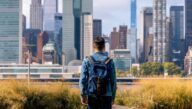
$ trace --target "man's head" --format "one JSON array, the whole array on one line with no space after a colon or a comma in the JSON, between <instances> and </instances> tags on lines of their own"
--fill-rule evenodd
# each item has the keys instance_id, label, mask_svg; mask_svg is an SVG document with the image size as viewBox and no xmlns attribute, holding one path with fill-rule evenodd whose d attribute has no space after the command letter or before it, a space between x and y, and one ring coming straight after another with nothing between
<instances>
[{"instance_id":1,"label":"man's head","mask_svg":"<svg viewBox=\"0 0 192 109\"><path fill-rule=\"evenodd\" d=\"M96 37L94 40L94 44L93 48L94 46L94 51L99 52L100 51L104 51L105 49L105 39L102 37Z\"/></svg>"}]
</instances>

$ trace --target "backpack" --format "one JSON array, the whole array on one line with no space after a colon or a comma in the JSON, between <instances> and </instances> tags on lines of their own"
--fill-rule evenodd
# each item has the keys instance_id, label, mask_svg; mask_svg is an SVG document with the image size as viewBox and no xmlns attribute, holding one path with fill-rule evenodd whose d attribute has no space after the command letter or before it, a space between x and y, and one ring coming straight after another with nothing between
<instances>
[{"instance_id":1,"label":"backpack","mask_svg":"<svg viewBox=\"0 0 192 109\"><path fill-rule=\"evenodd\" d=\"M90 65L89 69L88 82L88 91L90 95L94 95L101 96L106 94L107 92L107 85L110 80L110 75L109 75L110 73L108 69L108 64L111 60L111 58L107 58L106 60L102 61L97 61L91 56L89 57L88 57Z\"/></svg>"}]
</instances>

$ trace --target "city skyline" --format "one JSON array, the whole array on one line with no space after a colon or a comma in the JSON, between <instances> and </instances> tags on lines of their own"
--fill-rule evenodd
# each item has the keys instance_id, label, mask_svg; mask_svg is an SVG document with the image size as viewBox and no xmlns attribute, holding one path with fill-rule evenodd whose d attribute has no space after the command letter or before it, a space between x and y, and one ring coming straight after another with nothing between
<instances>
[{"instance_id":1,"label":"city skyline","mask_svg":"<svg viewBox=\"0 0 192 109\"><path fill-rule=\"evenodd\" d=\"M93 18L96 19L102 19L103 23L103 34L110 34L111 30L112 32L113 27L117 27L120 25L128 25L129 28L130 26L130 0L121 0L121 2L120 2L117 0L104 0L106 1L100 0L93 0ZM140 12L144 6L145 7L152 6L152 1L154 0L144 0L146 1L141 0L137 0L137 17L139 17ZM176 0L167 0L167 14L169 17L169 10L170 6L183 6L184 4L184 0L174 1ZM23 0L23 14L26 15L27 19L27 22L29 22L29 10L30 0ZM60 0L58 1L59 5L59 12L62 12L62 0ZM137 20L137 27L138 27L140 23L138 18ZM29 27L29 23L27 23L27 27ZM107 4L110 2L110 5ZM140 31L137 32L140 33ZM120 16L122 17L119 17Z\"/></svg>"}]
</instances>

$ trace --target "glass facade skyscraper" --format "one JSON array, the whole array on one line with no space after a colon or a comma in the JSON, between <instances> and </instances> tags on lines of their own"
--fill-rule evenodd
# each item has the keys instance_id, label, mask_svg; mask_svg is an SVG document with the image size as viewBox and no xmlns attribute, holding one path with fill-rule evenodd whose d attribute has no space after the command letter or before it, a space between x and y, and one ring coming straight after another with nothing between
<instances>
[{"instance_id":1,"label":"glass facade skyscraper","mask_svg":"<svg viewBox=\"0 0 192 109\"><path fill-rule=\"evenodd\" d=\"M63 57L64 63L62 64L67 64L71 61L76 59L76 55L75 42L75 27L74 29L75 25L74 17L73 8L73 0L63 0L63 30L62 47L62 51L64 56Z\"/></svg>"},{"instance_id":2,"label":"glass facade skyscraper","mask_svg":"<svg viewBox=\"0 0 192 109\"><path fill-rule=\"evenodd\" d=\"M136 18L137 14L137 1L135 0L131 0L131 27L132 27L136 28L137 22L137 16Z\"/></svg>"},{"instance_id":3,"label":"glass facade skyscraper","mask_svg":"<svg viewBox=\"0 0 192 109\"><path fill-rule=\"evenodd\" d=\"M131 18L131 27L130 32L127 39L127 48L130 50L132 59L133 59L133 62L137 62L137 56L138 58L137 53L137 48L138 50L137 45L137 0L131 0L131 16L130 14Z\"/></svg>"},{"instance_id":4,"label":"glass facade skyscraper","mask_svg":"<svg viewBox=\"0 0 192 109\"><path fill-rule=\"evenodd\" d=\"M22 0L0 0L0 63L20 63L22 60Z\"/></svg>"},{"instance_id":5,"label":"glass facade skyscraper","mask_svg":"<svg viewBox=\"0 0 192 109\"><path fill-rule=\"evenodd\" d=\"M71 61L77 59L81 59L80 53L81 55L80 41L81 31L81 19L82 13L88 13L92 15L93 7L93 1L91 0L63 0L63 40L63 45L62 43L63 52L65 55L65 64L67 64Z\"/></svg>"},{"instance_id":6,"label":"glass facade skyscraper","mask_svg":"<svg viewBox=\"0 0 192 109\"><path fill-rule=\"evenodd\" d=\"M183 47L181 46L181 42L182 40L180 39L184 39L184 7L182 6L172 6L170 9L171 26L172 33L171 42L171 48L172 52L171 50L172 56L171 54L172 60L173 62L179 66L182 66L180 65L184 62Z\"/></svg>"},{"instance_id":7,"label":"glass facade skyscraper","mask_svg":"<svg viewBox=\"0 0 192 109\"><path fill-rule=\"evenodd\" d=\"M93 39L98 36L102 36L102 20L100 19L94 19L93 22Z\"/></svg>"},{"instance_id":8,"label":"glass facade skyscraper","mask_svg":"<svg viewBox=\"0 0 192 109\"><path fill-rule=\"evenodd\" d=\"M58 8L58 3L57 5L58 1L59 0L44 0L44 4L42 5L44 5L43 10L43 30L48 31L54 31L54 26L55 28L54 24L54 20L55 14L56 13Z\"/></svg>"},{"instance_id":9,"label":"glass facade skyscraper","mask_svg":"<svg viewBox=\"0 0 192 109\"><path fill-rule=\"evenodd\" d=\"M185 37L186 41L185 54L187 51L189 46L192 46L192 0L185 0Z\"/></svg>"}]
</instances>

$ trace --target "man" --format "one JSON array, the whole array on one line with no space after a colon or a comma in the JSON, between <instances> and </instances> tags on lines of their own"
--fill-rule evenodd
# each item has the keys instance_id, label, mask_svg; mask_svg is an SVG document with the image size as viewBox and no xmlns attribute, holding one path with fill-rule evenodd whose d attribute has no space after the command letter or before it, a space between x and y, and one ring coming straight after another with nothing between
<instances>
[{"instance_id":1,"label":"man","mask_svg":"<svg viewBox=\"0 0 192 109\"><path fill-rule=\"evenodd\" d=\"M81 72L80 77L80 83L79 81L81 96L81 100L82 104L87 105L88 105L88 109L112 109L112 104L114 103L116 92L116 75L115 66L113 60L108 57L108 53L106 52L105 51L105 42L104 38L100 37L96 37L94 40L94 47L93 45L94 51L95 53L91 56L88 57L83 60Z\"/></svg>"}]
</instances>

